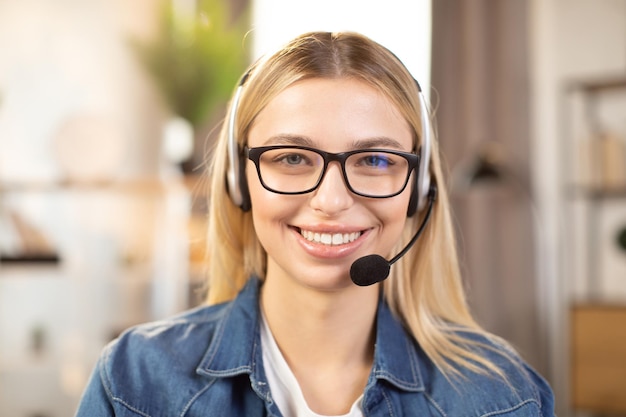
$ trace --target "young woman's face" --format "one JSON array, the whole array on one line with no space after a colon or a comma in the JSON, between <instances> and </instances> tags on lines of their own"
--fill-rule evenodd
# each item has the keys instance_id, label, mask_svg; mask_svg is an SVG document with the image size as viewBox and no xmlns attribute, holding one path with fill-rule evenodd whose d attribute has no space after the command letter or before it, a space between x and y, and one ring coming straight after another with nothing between
<instances>
[{"instance_id":1,"label":"young woman's face","mask_svg":"<svg viewBox=\"0 0 626 417\"><path fill-rule=\"evenodd\" d=\"M353 285L349 276L350 265L358 258L370 254L378 254L388 258L403 229L413 181L413 174L407 187L398 196L386 198L372 198L357 196L346 187L339 163L331 162L319 187L311 192L299 195L283 195L269 191L262 186L253 162L248 159L246 170L252 204L252 213L257 236L268 254L267 279L288 279L309 287L328 290L338 289ZM355 79L311 79L298 82L277 95L258 115L248 136L249 148L274 145L302 145L328 152L336 153L360 149L380 148L411 153L413 146L412 135L408 124L391 101L369 85ZM272 163L286 163L290 169L309 164L299 156L279 154L273 156ZM382 163L375 159L367 159L367 165Z\"/></svg>"}]
</instances>

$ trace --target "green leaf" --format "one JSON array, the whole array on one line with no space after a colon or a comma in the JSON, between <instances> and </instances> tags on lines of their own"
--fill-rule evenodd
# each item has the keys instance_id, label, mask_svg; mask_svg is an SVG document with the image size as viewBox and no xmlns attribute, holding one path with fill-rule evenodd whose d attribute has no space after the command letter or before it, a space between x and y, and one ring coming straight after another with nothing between
<instances>
[{"instance_id":1,"label":"green leaf","mask_svg":"<svg viewBox=\"0 0 626 417\"><path fill-rule=\"evenodd\" d=\"M248 9L235 18L232 16L227 2L223 0L199 0L197 4L197 14L186 19L176 15L169 1L163 1L161 6L160 27L158 35L152 42L146 43L130 41L140 60L151 75L155 83L172 112L188 120L196 127L202 124L217 106L227 100L248 62L248 53L244 45L244 40L248 26Z\"/></svg>"}]
</instances>

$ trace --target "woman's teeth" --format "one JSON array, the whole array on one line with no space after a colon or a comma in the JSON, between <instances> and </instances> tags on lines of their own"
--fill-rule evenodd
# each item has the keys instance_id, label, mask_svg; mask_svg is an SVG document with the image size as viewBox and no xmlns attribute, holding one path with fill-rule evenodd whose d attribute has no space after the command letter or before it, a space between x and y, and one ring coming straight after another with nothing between
<instances>
[{"instance_id":1,"label":"woman's teeth","mask_svg":"<svg viewBox=\"0 0 626 417\"><path fill-rule=\"evenodd\" d=\"M335 234L327 233L322 233L309 231L300 229L300 233L305 239L309 241L326 245L340 245L349 243L355 240L361 236L361 232L344 233L333 233Z\"/></svg>"}]
</instances>

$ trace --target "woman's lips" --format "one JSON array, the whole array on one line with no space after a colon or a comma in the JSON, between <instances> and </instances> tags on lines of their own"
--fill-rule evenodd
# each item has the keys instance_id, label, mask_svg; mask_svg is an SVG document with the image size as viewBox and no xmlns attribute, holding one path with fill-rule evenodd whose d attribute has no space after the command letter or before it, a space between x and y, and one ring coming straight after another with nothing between
<instances>
[{"instance_id":1,"label":"woman's lips","mask_svg":"<svg viewBox=\"0 0 626 417\"><path fill-rule=\"evenodd\" d=\"M364 241L362 238L369 232L369 229L358 231L315 231L293 227L294 232L299 236L298 241L308 254L318 258L339 258L350 255L358 249Z\"/></svg>"},{"instance_id":2,"label":"woman's lips","mask_svg":"<svg viewBox=\"0 0 626 417\"><path fill-rule=\"evenodd\" d=\"M361 236L361 232L339 233L332 233L316 232L308 230L300 229L300 233L304 238L310 242L319 243L325 245L334 246L341 245L353 242Z\"/></svg>"}]
</instances>

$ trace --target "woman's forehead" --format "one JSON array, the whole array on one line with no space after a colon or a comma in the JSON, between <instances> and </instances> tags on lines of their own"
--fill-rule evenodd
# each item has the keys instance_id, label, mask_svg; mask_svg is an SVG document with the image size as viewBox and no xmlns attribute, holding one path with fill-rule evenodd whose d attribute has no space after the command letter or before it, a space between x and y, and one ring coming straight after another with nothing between
<instances>
[{"instance_id":1,"label":"woman's forehead","mask_svg":"<svg viewBox=\"0 0 626 417\"><path fill-rule=\"evenodd\" d=\"M327 146L340 145L341 149L382 146L410 151L413 147L413 137L411 128L393 102L376 88L362 81L351 78L312 78L299 81L286 88L269 101L263 110L258 114L252 127L248 138L249 146L263 146L269 144L295 144L309 146L322 144Z\"/></svg>"}]
</instances>

